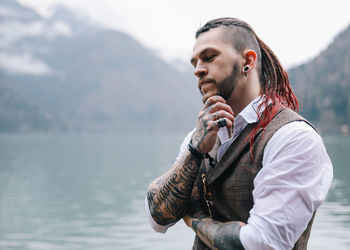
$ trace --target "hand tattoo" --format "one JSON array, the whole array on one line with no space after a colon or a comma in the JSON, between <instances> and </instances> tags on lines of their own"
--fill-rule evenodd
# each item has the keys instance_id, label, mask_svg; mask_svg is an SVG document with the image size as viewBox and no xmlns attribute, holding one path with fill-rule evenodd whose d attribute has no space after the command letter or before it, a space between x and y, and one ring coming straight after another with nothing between
<instances>
[{"instance_id":1,"label":"hand tattoo","mask_svg":"<svg viewBox=\"0 0 350 250\"><path fill-rule=\"evenodd\" d=\"M240 230L244 223L240 222L228 222L224 223L216 221L208 217L204 218L200 217L198 218L191 218L191 222L186 222L189 223L196 234L206 245L212 249L235 249L239 250L244 249L239 237Z\"/></svg>"}]
</instances>

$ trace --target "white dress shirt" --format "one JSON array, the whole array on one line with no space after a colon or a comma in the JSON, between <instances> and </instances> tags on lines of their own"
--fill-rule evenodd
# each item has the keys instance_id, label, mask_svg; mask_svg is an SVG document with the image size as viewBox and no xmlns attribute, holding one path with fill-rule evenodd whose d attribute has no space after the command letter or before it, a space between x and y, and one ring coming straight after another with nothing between
<instances>
[{"instance_id":1,"label":"white dress shirt","mask_svg":"<svg viewBox=\"0 0 350 250\"><path fill-rule=\"evenodd\" d=\"M285 125L275 132L267 144L264 151L261 169L254 180L254 187L253 194L254 204L250 212L250 216L246 225L241 228L240 239L245 249L263 250L268 249L292 249L295 243L304 231L314 212L325 199L331 184L333 176L332 164L329 158L322 140L318 133L304 121L296 121ZM258 120L256 109L261 102L260 96L245 107L235 118L233 135L230 139L226 128L221 128L218 133L221 144L217 156L219 161L228 148L247 125ZM165 226L159 225L152 219L146 199L145 207L151 225L156 231L165 233L168 228L173 224ZM192 130L186 137L180 148L178 159L186 152L189 141L194 130Z\"/></svg>"}]
</instances>

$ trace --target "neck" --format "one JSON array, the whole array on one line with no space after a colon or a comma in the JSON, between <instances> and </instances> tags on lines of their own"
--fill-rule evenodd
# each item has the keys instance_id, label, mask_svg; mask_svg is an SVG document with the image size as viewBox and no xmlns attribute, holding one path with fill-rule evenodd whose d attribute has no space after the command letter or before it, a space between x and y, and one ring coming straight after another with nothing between
<instances>
[{"instance_id":1,"label":"neck","mask_svg":"<svg viewBox=\"0 0 350 250\"><path fill-rule=\"evenodd\" d=\"M258 75L256 72L253 72L246 77L243 77L239 80L241 80L237 85L235 89L232 93L229 99L227 100L227 104L230 105L234 113L235 118L252 100L253 100L260 95L260 89L261 91Z\"/></svg>"}]
</instances>

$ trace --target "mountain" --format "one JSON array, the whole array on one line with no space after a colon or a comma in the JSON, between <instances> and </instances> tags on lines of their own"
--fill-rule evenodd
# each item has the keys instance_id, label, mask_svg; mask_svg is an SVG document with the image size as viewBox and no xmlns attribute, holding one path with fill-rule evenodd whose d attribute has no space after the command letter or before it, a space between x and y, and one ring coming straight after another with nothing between
<instances>
[{"instance_id":1,"label":"mountain","mask_svg":"<svg viewBox=\"0 0 350 250\"><path fill-rule=\"evenodd\" d=\"M5 0L0 3L1 18L0 23L0 34L4 38L0 44L0 132L39 131L78 132L82 131L95 132L117 132L182 131L191 129L195 124L195 118L201 106L196 81L192 75L180 71L168 64L127 34L97 26L86 20L77 18L65 8L58 7L53 16L47 19L43 18L30 9L25 7L14 1Z\"/></svg>"},{"instance_id":2,"label":"mountain","mask_svg":"<svg viewBox=\"0 0 350 250\"><path fill-rule=\"evenodd\" d=\"M345 133L349 133L350 121L350 30L350 25L337 36L331 44L315 58L308 62L289 70L289 74L292 86L300 100L301 106L301 112L306 118L315 123L320 130L333 133L341 131Z\"/></svg>"},{"instance_id":3,"label":"mountain","mask_svg":"<svg viewBox=\"0 0 350 250\"><path fill-rule=\"evenodd\" d=\"M57 7L55 13L50 18L44 18L31 9L21 5L13 0L1 0L0 8L0 132L36 132L40 131L59 132L134 132L187 131L194 127L196 117L201 106L201 99L195 79L189 71L182 68L180 63L175 62L171 65L161 59L152 51L143 46L129 35L92 24L89 20L77 17L63 7ZM328 47L313 59L288 71L292 86L301 103L301 113L323 132L349 132L350 120L350 26L336 37Z\"/></svg>"}]
</instances>

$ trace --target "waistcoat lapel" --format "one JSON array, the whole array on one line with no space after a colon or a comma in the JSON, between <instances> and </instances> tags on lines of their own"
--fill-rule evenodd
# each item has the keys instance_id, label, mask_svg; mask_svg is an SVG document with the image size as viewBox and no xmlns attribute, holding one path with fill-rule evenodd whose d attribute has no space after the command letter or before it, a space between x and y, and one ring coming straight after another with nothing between
<instances>
[{"instance_id":1,"label":"waistcoat lapel","mask_svg":"<svg viewBox=\"0 0 350 250\"><path fill-rule=\"evenodd\" d=\"M208 178L208 183L209 185L213 183L221 174L223 174L226 169L230 167L235 160L244 152L246 147L249 147L250 139L249 137L248 137L250 133L258 123L259 122L255 122L255 123L248 124L245 128L236 139L230 146L216 166L209 175ZM281 107L280 108L276 113L274 116L274 118L280 114L285 108ZM261 127L257 132L254 139L255 142L255 140L263 130ZM279 122L281 123L285 122L283 118L283 120Z\"/></svg>"},{"instance_id":2,"label":"waistcoat lapel","mask_svg":"<svg viewBox=\"0 0 350 250\"><path fill-rule=\"evenodd\" d=\"M227 168L231 166L232 162L244 152L243 148L249 147L249 134L252 130L257 124L258 123L251 123L253 124L248 124L246 127L240 134L236 139L230 146L224 154L221 159L210 173L208 176L208 183L209 185L215 181ZM259 129L259 130L256 135L257 136L261 133L262 129Z\"/></svg>"}]
</instances>

